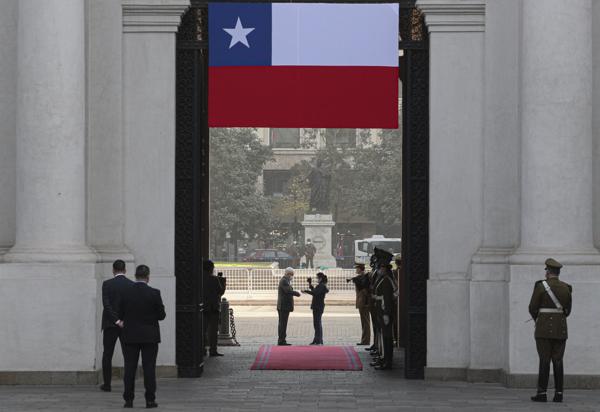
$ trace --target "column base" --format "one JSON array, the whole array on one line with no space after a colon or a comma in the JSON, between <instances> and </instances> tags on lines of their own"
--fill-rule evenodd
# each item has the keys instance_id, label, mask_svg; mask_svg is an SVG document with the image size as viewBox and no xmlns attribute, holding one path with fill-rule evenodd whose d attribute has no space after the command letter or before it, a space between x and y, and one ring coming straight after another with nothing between
<instances>
[{"instance_id":1,"label":"column base","mask_svg":"<svg viewBox=\"0 0 600 412\"><path fill-rule=\"evenodd\" d=\"M425 380L434 381L464 381L476 383L498 383L510 388L536 388L537 382L537 374L533 373L529 374L519 374L509 373L502 369L480 369L444 367L425 368ZM565 389L596 389L600 388L600 375L588 374L567 374L565 377ZM549 389L553 390L553 379L551 378L549 382Z\"/></svg>"},{"instance_id":2,"label":"column base","mask_svg":"<svg viewBox=\"0 0 600 412\"><path fill-rule=\"evenodd\" d=\"M538 373L538 360L534 336L535 324L531 319L527 309L531 298L535 282L545 279L545 260L551 257L563 264L560 274L560 279L573 287L573 310L567 321L569 334L566 347L565 364L570 374L581 375L593 375L600 369L600 349L591 344L600 340L600 329L594 326L598 324L596 312L592 309L597 305L597 297L600 293L600 284L598 280L600 273L600 253L594 249L579 251L537 250L518 250L509 257L509 280L507 286L506 313L507 327L507 371L512 375L518 376Z\"/></svg>"},{"instance_id":3,"label":"column base","mask_svg":"<svg viewBox=\"0 0 600 412\"><path fill-rule=\"evenodd\" d=\"M33 248L21 247L17 245L8 251L3 258L4 262L11 263L47 263L94 262L98 261L98 255L86 246L69 246L62 248Z\"/></svg>"},{"instance_id":4,"label":"column base","mask_svg":"<svg viewBox=\"0 0 600 412\"><path fill-rule=\"evenodd\" d=\"M4 260L3 259L3 255L4 255L10 250L10 246L8 246L0 245L0 261Z\"/></svg>"}]
</instances>

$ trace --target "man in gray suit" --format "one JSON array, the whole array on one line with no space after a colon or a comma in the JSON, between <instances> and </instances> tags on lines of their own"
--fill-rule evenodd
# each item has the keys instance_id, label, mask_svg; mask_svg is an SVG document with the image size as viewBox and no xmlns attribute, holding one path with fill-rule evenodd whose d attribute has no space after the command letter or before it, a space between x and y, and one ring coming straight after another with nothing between
<instances>
[{"instance_id":1,"label":"man in gray suit","mask_svg":"<svg viewBox=\"0 0 600 412\"><path fill-rule=\"evenodd\" d=\"M278 345L283 346L289 346L290 344L286 342L286 332L289 315L294 309L294 296L299 297L301 293L294 291L290 283L294 273L293 268L289 267L285 269L284 275L280 280L278 288L278 294L277 309L279 318L278 329Z\"/></svg>"}]
</instances>

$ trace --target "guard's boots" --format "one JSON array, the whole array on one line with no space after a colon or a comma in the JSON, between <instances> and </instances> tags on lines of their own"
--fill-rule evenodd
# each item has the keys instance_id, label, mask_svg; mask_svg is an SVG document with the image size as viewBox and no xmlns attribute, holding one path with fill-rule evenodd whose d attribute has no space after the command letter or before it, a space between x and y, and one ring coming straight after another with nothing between
<instances>
[{"instance_id":1,"label":"guard's boots","mask_svg":"<svg viewBox=\"0 0 600 412\"><path fill-rule=\"evenodd\" d=\"M546 392L548 385L549 376L550 370L550 360L540 359L539 365L538 380L538 385L537 394L531 398L532 401L537 402L547 402L547 396Z\"/></svg>"},{"instance_id":2,"label":"guard's boots","mask_svg":"<svg viewBox=\"0 0 600 412\"><path fill-rule=\"evenodd\" d=\"M535 402L547 402L547 396L546 392L540 393L539 391L536 395L531 397L531 400Z\"/></svg>"},{"instance_id":3,"label":"guard's boots","mask_svg":"<svg viewBox=\"0 0 600 412\"><path fill-rule=\"evenodd\" d=\"M553 362L553 367L555 387L555 394L552 402L557 402L559 403L563 401L563 381L564 377L563 364L562 360Z\"/></svg>"}]
</instances>

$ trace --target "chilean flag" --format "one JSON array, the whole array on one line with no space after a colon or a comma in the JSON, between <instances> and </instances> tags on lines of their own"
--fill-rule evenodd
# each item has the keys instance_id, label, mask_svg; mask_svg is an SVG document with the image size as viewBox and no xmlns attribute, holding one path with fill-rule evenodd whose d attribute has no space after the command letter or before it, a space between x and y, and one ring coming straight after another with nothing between
<instances>
[{"instance_id":1,"label":"chilean flag","mask_svg":"<svg viewBox=\"0 0 600 412\"><path fill-rule=\"evenodd\" d=\"M338 128L398 128L398 4L258 3L210 3L209 11L209 126L214 127Z\"/></svg>"}]
</instances>

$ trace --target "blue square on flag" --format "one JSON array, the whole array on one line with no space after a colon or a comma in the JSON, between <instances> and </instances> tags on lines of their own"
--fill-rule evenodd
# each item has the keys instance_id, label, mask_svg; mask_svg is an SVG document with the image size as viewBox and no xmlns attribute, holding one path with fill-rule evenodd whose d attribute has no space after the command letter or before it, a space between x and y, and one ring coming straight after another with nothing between
<instances>
[{"instance_id":1,"label":"blue square on flag","mask_svg":"<svg viewBox=\"0 0 600 412\"><path fill-rule=\"evenodd\" d=\"M271 64L271 5L267 3L258 4L242 3L209 3L209 37L210 41L209 54L209 66L267 66Z\"/></svg>"},{"instance_id":2,"label":"blue square on flag","mask_svg":"<svg viewBox=\"0 0 600 412\"><path fill-rule=\"evenodd\" d=\"M209 127L354 128L398 128L398 43L399 3L233 3L219 2L209 4L209 62L208 107Z\"/></svg>"}]
</instances>

